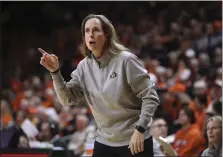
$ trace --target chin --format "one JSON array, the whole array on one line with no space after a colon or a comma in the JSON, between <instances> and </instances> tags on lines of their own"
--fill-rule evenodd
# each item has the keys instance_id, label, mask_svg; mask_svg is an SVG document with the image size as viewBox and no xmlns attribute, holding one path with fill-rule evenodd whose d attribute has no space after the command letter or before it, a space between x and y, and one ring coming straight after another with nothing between
<instances>
[{"instance_id":1,"label":"chin","mask_svg":"<svg viewBox=\"0 0 223 157\"><path fill-rule=\"evenodd\" d=\"M216 143L214 142L211 140L212 141L208 141L208 142L210 145L214 145Z\"/></svg>"},{"instance_id":2,"label":"chin","mask_svg":"<svg viewBox=\"0 0 223 157\"><path fill-rule=\"evenodd\" d=\"M208 142L212 144L213 143L214 143L216 142L212 139L208 139Z\"/></svg>"},{"instance_id":3,"label":"chin","mask_svg":"<svg viewBox=\"0 0 223 157\"><path fill-rule=\"evenodd\" d=\"M92 48L87 46L88 50L92 51Z\"/></svg>"},{"instance_id":4,"label":"chin","mask_svg":"<svg viewBox=\"0 0 223 157\"><path fill-rule=\"evenodd\" d=\"M87 48L93 53L95 50L95 49L91 47Z\"/></svg>"}]
</instances>

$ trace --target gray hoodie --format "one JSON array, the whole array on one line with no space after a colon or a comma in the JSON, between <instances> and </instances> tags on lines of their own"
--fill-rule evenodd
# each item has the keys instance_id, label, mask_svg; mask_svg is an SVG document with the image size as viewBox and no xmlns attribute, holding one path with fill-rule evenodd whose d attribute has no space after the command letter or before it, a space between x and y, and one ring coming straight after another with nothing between
<instances>
[{"instance_id":1,"label":"gray hoodie","mask_svg":"<svg viewBox=\"0 0 223 157\"><path fill-rule=\"evenodd\" d=\"M65 82L60 72L56 74L52 74L54 89L61 104L66 105L77 104L83 97L90 107L98 127L96 141L109 146L123 146L128 145L136 125L139 125L145 128L147 128L145 134L145 140L151 136L150 131L147 127L156 109L159 104L159 100L154 83L150 79L146 69L141 64L137 57L131 53L123 50L120 54L112 56L106 53L98 61L93 57L85 57L78 65L76 69L71 73L72 78L69 82Z\"/></svg>"}]
</instances>

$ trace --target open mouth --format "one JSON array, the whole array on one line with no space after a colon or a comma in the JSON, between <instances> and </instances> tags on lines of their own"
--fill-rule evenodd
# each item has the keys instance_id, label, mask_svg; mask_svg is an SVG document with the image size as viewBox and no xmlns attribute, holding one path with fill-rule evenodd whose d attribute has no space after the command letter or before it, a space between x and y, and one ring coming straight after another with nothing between
<instances>
[{"instance_id":1,"label":"open mouth","mask_svg":"<svg viewBox=\"0 0 223 157\"><path fill-rule=\"evenodd\" d=\"M90 41L89 43L90 45L94 45L95 43L95 41Z\"/></svg>"},{"instance_id":2,"label":"open mouth","mask_svg":"<svg viewBox=\"0 0 223 157\"><path fill-rule=\"evenodd\" d=\"M208 136L208 138L209 140L214 139L214 136Z\"/></svg>"}]
</instances>

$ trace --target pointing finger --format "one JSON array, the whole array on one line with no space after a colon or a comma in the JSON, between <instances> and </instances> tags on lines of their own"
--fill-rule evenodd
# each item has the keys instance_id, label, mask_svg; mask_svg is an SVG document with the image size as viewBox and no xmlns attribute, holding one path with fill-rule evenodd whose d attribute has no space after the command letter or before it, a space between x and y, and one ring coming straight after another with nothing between
<instances>
[{"instance_id":1,"label":"pointing finger","mask_svg":"<svg viewBox=\"0 0 223 157\"><path fill-rule=\"evenodd\" d=\"M47 52L40 48L38 48L38 52L39 51L44 55L45 54L49 54Z\"/></svg>"}]
</instances>

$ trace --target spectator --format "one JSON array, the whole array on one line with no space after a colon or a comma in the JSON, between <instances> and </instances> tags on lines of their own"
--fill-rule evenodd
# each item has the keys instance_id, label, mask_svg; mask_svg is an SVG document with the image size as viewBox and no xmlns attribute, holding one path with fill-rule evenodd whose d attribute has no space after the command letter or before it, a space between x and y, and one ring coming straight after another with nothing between
<instances>
[{"instance_id":1,"label":"spectator","mask_svg":"<svg viewBox=\"0 0 223 157\"><path fill-rule=\"evenodd\" d=\"M47 122L43 122L40 127L41 127L40 129L40 133L38 134L37 139L39 141L45 142L49 142L51 140L57 135L58 131L57 125L52 123Z\"/></svg>"},{"instance_id":2,"label":"spectator","mask_svg":"<svg viewBox=\"0 0 223 157\"><path fill-rule=\"evenodd\" d=\"M202 156L203 157L222 157L222 117L218 116L214 116L210 118L209 118L206 123L206 132L208 139L208 148L203 151Z\"/></svg>"},{"instance_id":3,"label":"spectator","mask_svg":"<svg viewBox=\"0 0 223 157\"><path fill-rule=\"evenodd\" d=\"M207 108L205 112L207 117L206 118L205 120L207 120L210 114L210 116L218 115L221 115L220 110L222 106L221 101L222 103L222 81L220 80L215 80L215 81L211 89L211 93L210 91L213 100L210 103Z\"/></svg>"},{"instance_id":4,"label":"spectator","mask_svg":"<svg viewBox=\"0 0 223 157\"><path fill-rule=\"evenodd\" d=\"M22 111L20 110L21 111L17 112L16 119L16 126L20 127L23 122L26 118L26 114Z\"/></svg>"},{"instance_id":5,"label":"spectator","mask_svg":"<svg viewBox=\"0 0 223 157\"><path fill-rule=\"evenodd\" d=\"M193 90L194 97L196 97L200 100L201 100L205 101L203 102L205 107L207 107L209 105L210 101L210 96L209 96L207 84L205 80L198 80L194 83Z\"/></svg>"},{"instance_id":6,"label":"spectator","mask_svg":"<svg viewBox=\"0 0 223 157\"><path fill-rule=\"evenodd\" d=\"M198 156L199 154L203 149L204 140L202 136L202 134L199 128L195 123L195 117L194 113L191 109L187 107L184 107L180 110L179 115L178 122L182 127L181 129L177 131L175 135L175 139L173 144L173 148L177 151L177 154L181 157L182 157L189 156L187 157L194 156Z\"/></svg>"},{"instance_id":7,"label":"spectator","mask_svg":"<svg viewBox=\"0 0 223 157\"><path fill-rule=\"evenodd\" d=\"M14 125L13 116L9 106L9 103L7 101L3 100L1 100L0 109L0 120L1 120L0 122L1 126L0 124L1 128L0 129L9 128Z\"/></svg>"},{"instance_id":8,"label":"spectator","mask_svg":"<svg viewBox=\"0 0 223 157\"><path fill-rule=\"evenodd\" d=\"M168 131L168 127L166 121L162 118L155 118L153 121L151 128L151 133L153 137L153 146L154 156L166 156L161 147L161 146L157 140L160 136L164 138L168 137L167 136Z\"/></svg>"},{"instance_id":9,"label":"spectator","mask_svg":"<svg viewBox=\"0 0 223 157\"><path fill-rule=\"evenodd\" d=\"M86 115L83 115L79 114L81 115L77 115L76 120L76 130L72 136L70 142L68 144L68 148L69 150L73 150L73 151L76 156L81 155L84 151L84 144L86 140L87 136L87 130L88 120Z\"/></svg>"},{"instance_id":10,"label":"spectator","mask_svg":"<svg viewBox=\"0 0 223 157\"><path fill-rule=\"evenodd\" d=\"M203 127L204 123L205 111L206 108L205 103L206 105L206 100L204 96L204 98L200 97L196 97L194 103L192 103L191 102L190 107L193 111L195 115L196 123L199 127L202 132L204 125Z\"/></svg>"}]
</instances>

